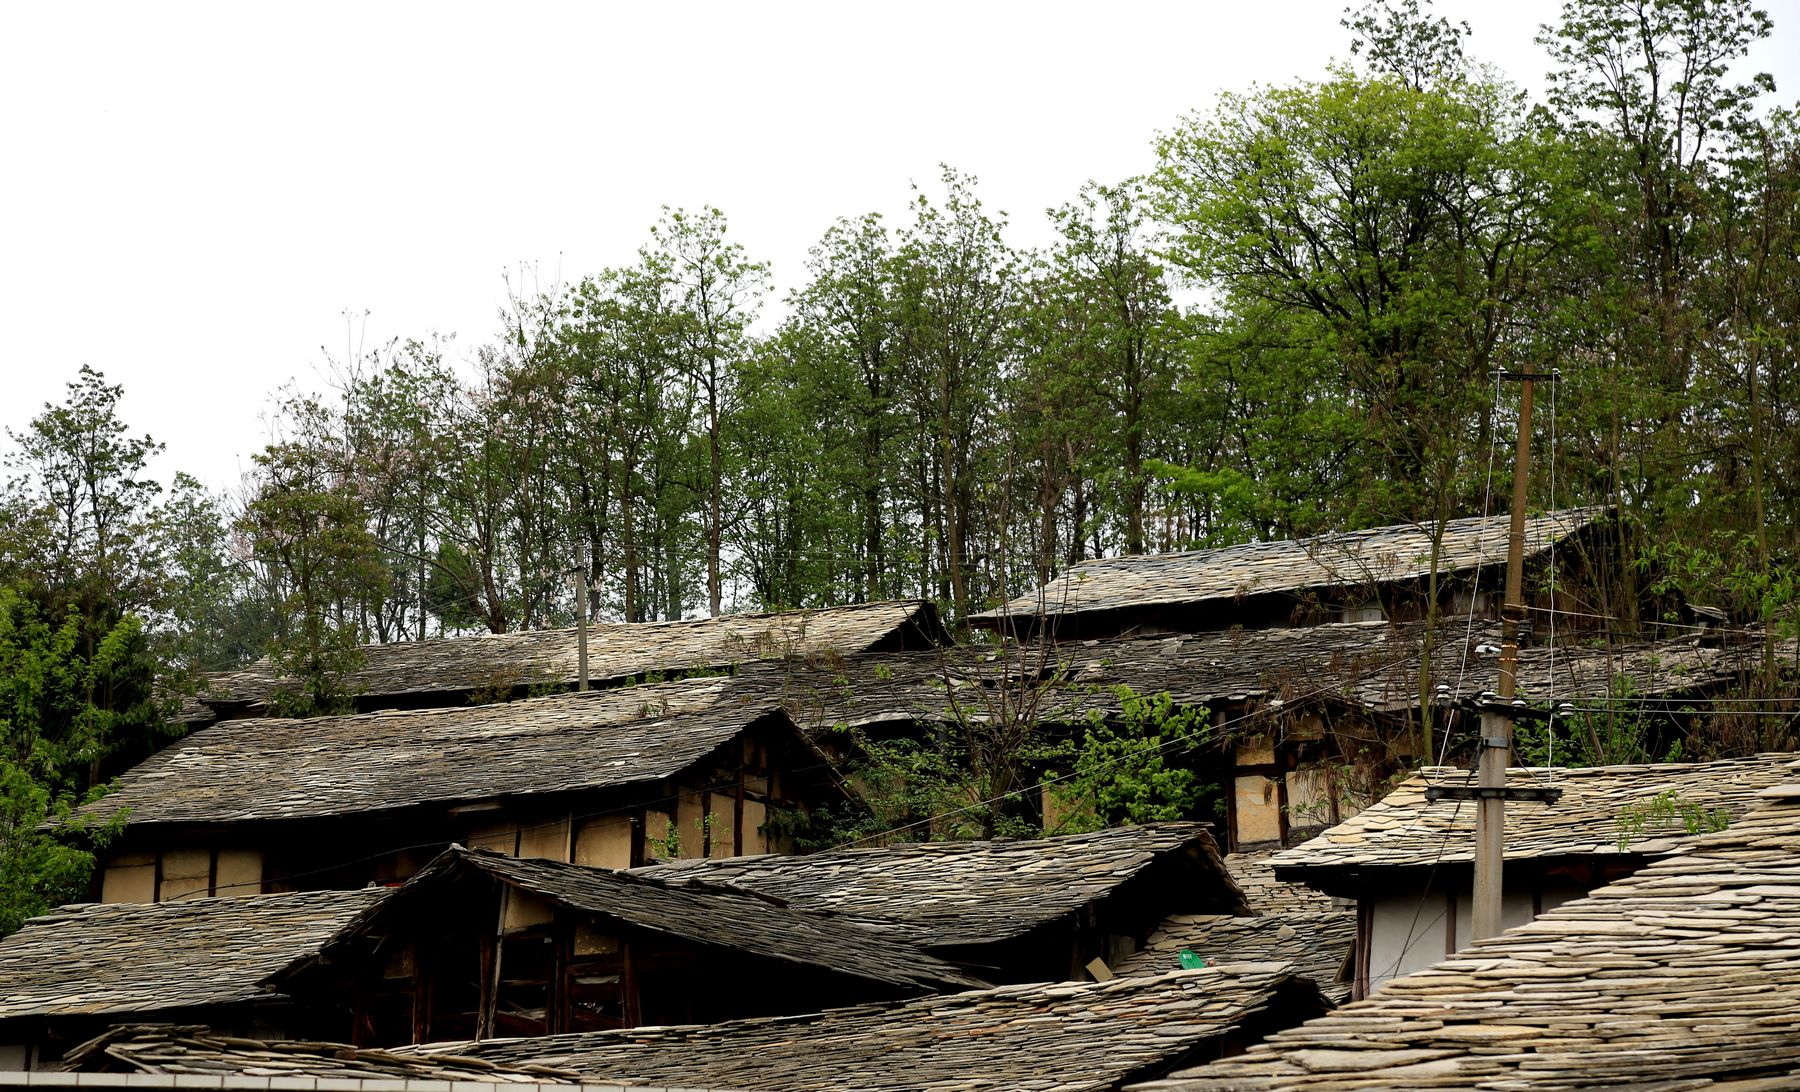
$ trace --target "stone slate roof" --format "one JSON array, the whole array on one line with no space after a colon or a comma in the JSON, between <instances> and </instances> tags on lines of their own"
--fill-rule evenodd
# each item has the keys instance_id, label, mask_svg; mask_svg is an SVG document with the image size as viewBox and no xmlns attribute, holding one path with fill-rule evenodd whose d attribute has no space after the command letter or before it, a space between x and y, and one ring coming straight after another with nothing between
<instances>
[{"instance_id":1,"label":"stone slate roof","mask_svg":"<svg viewBox=\"0 0 1800 1092\"><path fill-rule=\"evenodd\" d=\"M1277 915L1323 913L1339 908L1331 897L1301 884L1280 881L1275 878L1273 860L1276 849L1264 849L1252 852L1234 852L1222 858L1226 868L1244 894L1246 901L1254 913L1261 915Z\"/></svg>"},{"instance_id":2,"label":"stone slate roof","mask_svg":"<svg viewBox=\"0 0 1800 1092\"><path fill-rule=\"evenodd\" d=\"M1507 774L1512 784L1558 786L1565 792L1558 804L1519 802L1505 808L1505 847L1507 861L1580 856L1663 855L1680 850L1693 840L1679 821L1659 825L1631 838L1627 850L1621 850L1619 820L1624 807L1674 790L1684 802L1741 816L1764 790L1784 780L1792 755L1763 755L1711 762L1608 766L1552 770L1515 768ZM1276 877L1318 883L1334 871L1473 861L1476 808L1448 800L1427 802L1424 792L1429 784L1473 784L1470 770L1429 766L1361 813L1325 830L1302 845L1274 854Z\"/></svg>"},{"instance_id":3,"label":"stone slate roof","mask_svg":"<svg viewBox=\"0 0 1800 1092\"><path fill-rule=\"evenodd\" d=\"M1800 1077L1800 853L1800 782L1789 781L1765 791L1764 801L1723 832L1699 836L1676 854L1472 947L1431 968L1387 982L1376 994L1254 1047L1249 1053L1147 1088L1197 1092L1443 1088L1499 1090L1628 1087L1636 1089L1793 1088Z\"/></svg>"},{"instance_id":4,"label":"stone slate roof","mask_svg":"<svg viewBox=\"0 0 1800 1092\"><path fill-rule=\"evenodd\" d=\"M1213 840L1201 823L1160 823L1050 838L983 841L904 843L876 848L839 849L801 856L766 855L680 861L633 870L636 875L727 884L772 895L805 910L831 910L933 949L990 943L1018 936L1106 899L1126 883L1159 867L1195 868L1200 877L1186 894L1196 908L1243 914L1249 910L1219 859Z\"/></svg>"},{"instance_id":5,"label":"stone slate roof","mask_svg":"<svg viewBox=\"0 0 1800 1092\"><path fill-rule=\"evenodd\" d=\"M1053 618L1094 612L1234 600L1250 595L1338 587L1362 587L1423 577L1430 573L1431 527L1427 524L1401 524L1287 541L1258 543L1170 554L1129 556L1081 562L1041 590L1017 598L998 609L970 616L973 624L999 626L1014 618ZM1438 567L1440 574L1505 563L1510 515L1450 520L1445 527ZM1610 514L1610 508L1567 509L1525 520L1526 556L1531 557Z\"/></svg>"},{"instance_id":6,"label":"stone slate roof","mask_svg":"<svg viewBox=\"0 0 1800 1092\"><path fill-rule=\"evenodd\" d=\"M760 722L797 737L790 721L774 702L740 700L729 678L708 678L470 707L399 711L299 720L253 718L221 722L185 737L123 775L119 791L81 809L79 814L106 816L128 806L131 826L174 823L222 823L375 813L419 805L611 788L657 780L681 772Z\"/></svg>"},{"instance_id":7,"label":"stone slate roof","mask_svg":"<svg viewBox=\"0 0 1800 1092\"><path fill-rule=\"evenodd\" d=\"M708 1026L680 1026L403 1048L406 1052L471 1056L509 1066L529 1063L578 1070L585 1078L677 1086L716 1085L785 1092L957 1090L989 1088L1072 1091L1107 1090L1167 1072L1184 1058L1217 1056L1226 1042L1259 1038L1269 1027L1286 1027L1323 1007L1309 981L1289 975L1281 965L1240 965L1099 983L1034 984L834 1010L804 1016L736 1021Z\"/></svg>"},{"instance_id":8,"label":"stone slate roof","mask_svg":"<svg viewBox=\"0 0 1800 1092\"><path fill-rule=\"evenodd\" d=\"M597 919L603 927L613 926L818 969L918 993L988 986L944 961L834 915L797 911L778 899L747 890L703 883L675 882L644 875L539 859L524 859L457 846L440 855L388 899L349 922L324 946L323 958L330 959L335 948L358 936L389 932L396 918L421 911L429 919L441 899L457 897L445 887L474 872Z\"/></svg>"},{"instance_id":9,"label":"stone slate roof","mask_svg":"<svg viewBox=\"0 0 1800 1092\"><path fill-rule=\"evenodd\" d=\"M1167 918L1141 949L1110 968L1119 975L1156 975L1180 968L1179 952L1188 950L1213 962L1287 962L1294 973L1312 979L1333 1006L1348 1000L1351 986L1336 981L1356 941L1356 914L1350 911L1286 912L1278 916L1240 917L1221 915L1177 915Z\"/></svg>"},{"instance_id":10,"label":"stone slate roof","mask_svg":"<svg viewBox=\"0 0 1800 1092\"><path fill-rule=\"evenodd\" d=\"M387 894L381 890L353 890L196 899L158 903L85 904L66 906L30 921L0 943L0 1019L147 1014L248 1002L272 996L260 985L271 973L319 948L335 931Z\"/></svg>"},{"instance_id":11,"label":"stone slate roof","mask_svg":"<svg viewBox=\"0 0 1800 1092\"><path fill-rule=\"evenodd\" d=\"M747 662L783 656L847 655L905 641L909 628L930 640L942 631L934 607L927 601L909 600L780 613L735 615L692 621L602 624L589 627L589 676L591 684L603 686L657 674L723 670ZM571 628L363 646L363 664L345 681L350 691L367 699L454 693L536 685L572 686L577 676L577 632ZM259 711L284 679L267 659L240 670L210 675L199 702L237 713Z\"/></svg>"},{"instance_id":12,"label":"stone slate roof","mask_svg":"<svg viewBox=\"0 0 1800 1092\"><path fill-rule=\"evenodd\" d=\"M991 719L996 700L1029 701L1042 721L1069 722L1118 710L1114 689L1122 684L1143 695L1166 691L1178 702L1195 706L1315 698L1391 715L1416 707L1426 624L1372 622L1066 642L1041 651L1030 646L1009 663L974 649L875 654L827 664L763 663L741 676L746 685L763 686L808 731L909 721L947 722L955 701L971 720ZM1616 696L1617 680L1625 679L1635 700L1694 695L1732 683L1761 663L1760 641L1721 646L1686 637L1607 648L1573 644L1521 648L1518 693L1531 704L1601 702ZM1465 705L1498 685L1499 625L1458 620L1440 623L1433 644L1432 688L1441 683ZM1797 641L1780 641L1779 657L1793 658ZM1049 679L1048 684L1020 684L1021 679Z\"/></svg>"},{"instance_id":13,"label":"stone slate roof","mask_svg":"<svg viewBox=\"0 0 1800 1092\"><path fill-rule=\"evenodd\" d=\"M505 1066L470 1058L398 1054L388 1050L299 1040L267 1041L224 1035L204 1026L161 1024L122 1025L68 1051L60 1066L64 1072L129 1072L170 1076L207 1077L305 1078L346 1081L474 1081L499 1084L572 1084L580 1081L572 1071L541 1066Z\"/></svg>"}]
</instances>

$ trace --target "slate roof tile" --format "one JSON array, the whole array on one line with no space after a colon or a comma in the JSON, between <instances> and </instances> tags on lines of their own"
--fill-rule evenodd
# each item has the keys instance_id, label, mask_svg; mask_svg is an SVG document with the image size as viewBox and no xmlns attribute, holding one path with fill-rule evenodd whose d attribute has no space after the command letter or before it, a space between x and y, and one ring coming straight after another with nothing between
<instances>
[{"instance_id":1,"label":"slate roof tile","mask_svg":"<svg viewBox=\"0 0 1800 1092\"><path fill-rule=\"evenodd\" d=\"M1275 878L1273 864L1275 849L1230 853L1223 858L1224 864L1245 896L1246 902L1257 915L1311 914L1326 913L1338 908L1338 904L1329 896L1298 883L1280 881Z\"/></svg>"},{"instance_id":2,"label":"slate roof tile","mask_svg":"<svg viewBox=\"0 0 1800 1092\"><path fill-rule=\"evenodd\" d=\"M1368 1088L1571 1089L1605 1086L1657 1089L1793 1087L1800 1073L1800 902L1800 782L1785 781L1723 831L1694 837L1676 853L1427 969L1386 983L1373 996L1263 1042L1244 1054L1143 1088L1172 1092L1231 1092Z\"/></svg>"},{"instance_id":3,"label":"slate roof tile","mask_svg":"<svg viewBox=\"0 0 1800 1092\"><path fill-rule=\"evenodd\" d=\"M76 904L27 921L21 929L0 941L0 1019L121 1013L144 1014L250 1001L269 997L261 981L293 960L315 952L335 931L387 894L376 889L192 899L158 903Z\"/></svg>"},{"instance_id":4,"label":"slate roof tile","mask_svg":"<svg viewBox=\"0 0 1800 1092\"><path fill-rule=\"evenodd\" d=\"M1223 915L1177 915L1168 917L1140 950L1111 967L1119 975L1148 975L1164 973L1180 967L1180 952L1187 950L1214 962L1286 962L1293 973L1312 979L1330 1003L1339 1004L1349 999L1350 986L1336 981L1356 940L1356 914L1349 911L1285 912L1277 916L1239 917Z\"/></svg>"},{"instance_id":5,"label":"slate roof tile","mask_svg":"<svg viewBox=\"0 0 1800 1092\"><path fill-rule=\"evenodd\" d=\"M1281 964L1242 964L1149 977L1117 978L1109 982L1036 984L921 998L890 1005L869 1005L802 1016L737 1021L715 1025L668 1027L406 1048L406 1053L467 1055L511 1067L527 1063L576 1070L586 1079L804 1092L854 1088L864 1092L993 1088L1072 1091L1113 1089L1130 1080L1166 1071L1186 1057L1216 1053L1225 1039L1268 1020L1282 1027L1323 1005L1309 981L1290 975Z\"/></svg>"},{"instance_id":6,"label":"slate roof tile","mask_svg":"<svg viewBox=\"0 0 1800 1092\"><path fill-rule=\"evenodd\" d=\"M716 884L670 881L639 873L594 868L542 859L524 859L458 846L442 854L400 888L393 897L347 923L326 946L326 950L353 937L394 928L393 921L424 906L426 917L443 894L442 882L472 869L512 887L632 930L655 933L707 947L726 948L915 991L970 988L987 985L942 960L835 915L798 910L770 896Z\"/></svg>"},{"instance_id":7,"label":"slate roof tile","mask_svg":"<svg viewBox=\"0 0 1800 1092\"><path fill-rule=\"evenodd\" d=\"M608 788L659 780L689 767L761 721L793 734L789 719L774 701L747 698L723 677L577 693L488 705L387 712L298 720L253 718L220 722L180 740L123 775L120 790L77 811L102 818L128 806L131 827L173 823L223 823L372 813L421 805Z\"/></svg>"},{"instance_id":8,"label":"slate roof tile","mask_svg":"<svg viewBox=\"0 0 1800 1092\"><path fill-rule=\"evenodd\" d=\"M1292 592L1322 587L1357 586L1416 578L1429 574L1432 538L1429 524L1400 524L1293 540L1257 543L1169 554L1127 556L1081 562L1040 590L1017 598L1000 608L970 617L977 624L997 625L1007 618L1067 616L1114 609L1191 604L1271 592ZM1450 520L1445 526L1437 569L1442 574L1506 562L1509 515ZM1526 555L1531 556L1608 515L1608 507L1561 510L1525 520Z\"/></svg>"},{"instance_id":9,"label":"slate roof tile","mask_svg":"<svg viewBox=\"0 0 1800 1092\"><path fill-rule=\"evenodd\" d=\"M737 886L771 895L802 909L831 911L881 927L930 949L988 943L1019 935L1108 897L1122 885L1156 867L1184 861L1202 877L1199 888L1176 893L1175 898L1226 912L1247 913L1242 897L1219 860L1214 842L1201 823L1160 823L1050 838L983 841L901 843L883 847L838 849L800 856L769 855L680 861L638 869L633 873L664 879L694 879Z\"/></svg>"},{"instance_id":10,"label":"slate roof tile","mask_svg":"<svg viewBox=\"0 0 1800 1092\"><path fill-rule=\"evenodd\" d=\"M1066 642L1042 651L1030 646L1009 664L970 648L857 656L823 665L802 661L760 663L742 673L743 683L763 687L810 733L837 726L858 727L902 721L948 722L956 702L967 720L992 719L995 701L1032 702L1042 720L1069 722L1118 709L1114 688L1123 685L1142 695L1167 691L1179 704L1198 705L1320 698L1391 715L1417 706L1426 624L1375 621L1153 637L1129 637ZM1760 641L1720 646L1689 637L1604 647L1569 642L1522 647L1517 678L1520 696L1532 705L1610 700L1623 679L1637 700L1696 694L1731 683L1758 665L1763 651ZM1433 639L1431 688L1444 683L1453 699L1467 703L1498 686L1498 624L1462 619L1440 623ZM1800 643L1790 638L1778 642L1781 656L1792 657Z\"/></svg>"},{"instance_id":11,"label":"slate roof tile","mask_svg":"<svg viewBox=\"0 0 1800 1092\"><path fill-rule=\"evenodd\" d=\"M732 615L709 619L666 622L597 624L589 628L589 678L599 686L660 673L715 671L770 657L850 654L866 651L912 626L931 636L941 629L933 606L921 599L788 612ZM572 685L577 675L577 631L574 627L363 646L363 663L345 681L353 695L385 697L492 689L497 686ZM267 659L240 670L211 675L200 700L241 708L266 702L284 679Z\"/></svg>"},{"instance_id":12,"label":"slate roof tile","mask_svg":"<svg viewBox=\"0 0 1800 1092\"><path fill-rule=\"evenodd\" d=\"M1557 786L1564 792L1558 804L1523 802L1505 808L1505 845L1507 860L1575 856L1621 856L1619 822L1623 808L1673 790L1684 802L1741 816L1756 800L1759 793L1787 779L1791 755L1767 754L1712 762L1608 766L1564 769L1512 769L1507 776L1515 784ZM1431 784L1470 784L1470 771L1448 767L1427 767L1361 813L1325 830L1300 846L1277 852L1272 858L1277 877L1300 880L1329 869L1410 866L1473 861L1476 808L1450 800L1427 802L1424 791ZM1683 848L1693 838L1678 820L1658 824L1630 838L1628 852L1639 855L1665 854Z\"/></svg>"},{"instance_id":13,"label":"slate roof tile","mask_svg":"<svg viewBox=\"0 0 1800 1092\"><path fill-rule=\"evenodd\" d=\"M423 1080L509 1084L579 1084L579 1078L572 1071L531 1065L512 1067L449 1055L426 1056L398 1054L388 1050L299 1040L267 1041L221 1034L204 1026L164 1024L122 1025L68 1051L60 1065L64 1072L129 1072L155 1075L285 1077L337 1080Z\"/></svg>"}]
</instances>

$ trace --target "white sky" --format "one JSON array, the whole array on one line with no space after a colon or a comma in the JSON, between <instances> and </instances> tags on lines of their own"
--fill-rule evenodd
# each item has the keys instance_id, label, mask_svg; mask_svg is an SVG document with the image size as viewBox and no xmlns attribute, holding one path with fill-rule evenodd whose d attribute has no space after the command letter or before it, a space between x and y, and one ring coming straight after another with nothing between
<instances>
[{"instance_id":1,"label":"white sky","mask_svg":"<svg viewBox=\"0 0 1800 1092\"><path fill-rule=\"evenodd\" d=\"M368 314L365 341L456 331L461 355L493 332L504 272L532 265L545 283L630 261L662 205L719 205L753 255L771 261L778 294L800 283L806 251L835 217L876 210L900 217L911 180L934 187L940 161L979 176L986 205L1011 212L1015 245L1044 243L1042 209L1070 199L1085 180L1116 181L1148 167L1152 135L1220 91L1314 76L1348 49L1339 0L1257 2L960 3L372 4L75 4L15 0L0 7L0 425L20 429L87 362L126 387L126 420L169 444L162 475L184 468L216 488L233 484L266 433L259 419L275 389L294 376L312 384L326 352L344 355L347 311ZM1472 54L1534 88L1545 66L1532 35L1560 9L1556 2L1439 0L1438 11L1473 24ZM1774 0L1776 35L1751 61L1776 75L1782 102L1800 92L1800 0Z\"/></svg>"}]
</instances>

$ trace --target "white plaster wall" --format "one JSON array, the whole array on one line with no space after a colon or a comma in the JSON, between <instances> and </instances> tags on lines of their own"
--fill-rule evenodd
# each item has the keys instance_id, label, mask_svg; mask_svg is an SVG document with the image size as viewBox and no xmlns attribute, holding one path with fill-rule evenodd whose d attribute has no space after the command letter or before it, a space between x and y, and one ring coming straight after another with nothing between
<instances>
[{"instance_id":1,"label":"white plaster wall","mask_svg":"<svg viewBox=\"0 0 1800 1092\"><path fill-rule=\"evenodd\" d=\"M1422 886L1415 884L1400 887L1373 900L1369 946L1369 987L1372 992L1388 979L1416 971L1442 960L1446 953L1448 910L1447 900L1442 892L1425 892Z\"/></svg>"}]
</instances>

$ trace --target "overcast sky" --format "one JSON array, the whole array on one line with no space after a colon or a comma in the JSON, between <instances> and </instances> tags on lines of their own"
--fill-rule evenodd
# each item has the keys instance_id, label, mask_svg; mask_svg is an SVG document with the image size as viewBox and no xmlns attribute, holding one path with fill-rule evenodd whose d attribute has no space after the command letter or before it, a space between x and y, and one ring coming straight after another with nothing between
<instances>
[{"instance_id":1,"label":"overcast sky","mask_svg":"<svg viewBox=\"0 0 1800 1092\"><path fill-rule=\"evenodd\" d=\"M939 162L979 176L987 205L1010 212L1017 245L1045 242L1042 209L1069 199L1085 180L1117 181L1147 168L1153 134L1223 91L1317 75L1347 48L1341 1L1028 3L341 4L82 4L19 1L0 8L0 422L17 430L86 363L126 386L126 419L169 445L162 473L185 468L216 488L231 485L263 439L271 392L293 377L313 385L327 353L344 355L349 311L366 341L455 331L461 355L495 330L504 272L530 268L546 283L630 261L662 206L719 205L752 255L771 262L778 293L798 284L806 251L836 216L901 211L912 181L934 186ZM1532 36L1560 7L1544 0L1483 4L1452 0L1438 10L1473 24L1470 52L1534 89L1545 66ZM1778 30L1751 63L1776 75L1783 102L1800 90L1800 0L1767 3Z\"/></svg>"}]
</instances>

